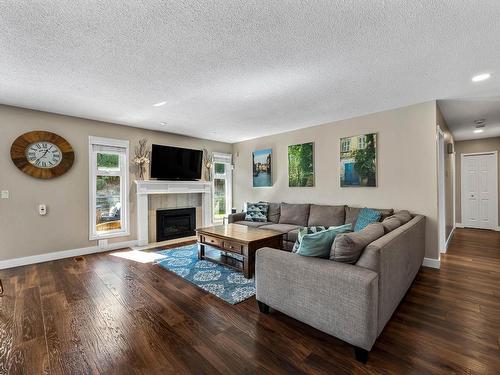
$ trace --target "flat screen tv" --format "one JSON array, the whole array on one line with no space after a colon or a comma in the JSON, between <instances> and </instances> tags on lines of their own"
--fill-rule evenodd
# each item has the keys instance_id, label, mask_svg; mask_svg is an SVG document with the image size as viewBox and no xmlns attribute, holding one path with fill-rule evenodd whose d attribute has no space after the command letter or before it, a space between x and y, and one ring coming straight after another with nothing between
<instances>
[{"instance_id":1,"label":"flat screen tv","mask_svg":"<svg viewBox=\"0 0 500 375\"><path fill-rule=\"evenodd\" d=\"M152 146L151 165L151 178L154 178L164 180L197 180L201 179L203 151L199 150L188 149L168 146L157 145L153 144Z\"/></svg>"}]
</instances>

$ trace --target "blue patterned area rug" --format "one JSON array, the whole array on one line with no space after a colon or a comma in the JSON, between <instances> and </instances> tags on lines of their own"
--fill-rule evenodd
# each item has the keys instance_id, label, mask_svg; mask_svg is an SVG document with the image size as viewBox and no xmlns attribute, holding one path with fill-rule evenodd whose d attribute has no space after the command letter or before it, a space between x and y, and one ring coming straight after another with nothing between
<instances>
[{"instance_id":1,"label":"blue patterned area rug","mask_svg":"<svg viewBox=\"0 0 500 375\"><path fill-rule=\"evenodd\" d=\"M250 279L246 279L242 273L228 267L206 260L198 260L198 248L197 244L177 248L159 251L165 257L156 262L159 266L173 272L204 290L231 304L236 304L245 300L255 295L255 285L254 278ZM206 253L217 250L206 246Z\"/></svg>"}]
</instances>

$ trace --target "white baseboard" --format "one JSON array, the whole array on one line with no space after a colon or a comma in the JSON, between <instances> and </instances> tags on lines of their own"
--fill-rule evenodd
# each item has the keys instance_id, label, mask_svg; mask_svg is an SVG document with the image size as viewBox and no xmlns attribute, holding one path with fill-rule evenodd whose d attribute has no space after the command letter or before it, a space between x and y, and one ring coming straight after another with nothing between
<instances>
[{"instance_id":1,"label":"white baseboard","mask_svg":"<svg viewBox=\"0 0 500 375\"><path fill-rule=\"evenodd\" d=\"M439 269L440 267L440 261L439 259L425 258L424 258L422 266Z\"/></svg>"},{"instance_id":2,"label":"white baseboard","mask_svg":"<svg viewBox=\"0 0 500 375\"><path fill-rule=\"evenodd\" d=\"M113 243L112 243L105 247L96 246L74 249L55 252L25 257L11 259L0 261L0 269L4 269L27 265L45 262L55 260L74 257L113 250L124 248L132 247L137 245L137 240Z\"/></svg>"},{"instance_id":3,"label":"white baseboard","mask_svg":"<svg viewBox=\"0 0 500 375\"><path fill-rule=\"evenodd\" d=\"M457 223L455 224L456 228L465 228L463 224L461 223ZM491 229L495 231L500 231L500 227L496 227L494 228Z\"/></svg>"}]
</instances>

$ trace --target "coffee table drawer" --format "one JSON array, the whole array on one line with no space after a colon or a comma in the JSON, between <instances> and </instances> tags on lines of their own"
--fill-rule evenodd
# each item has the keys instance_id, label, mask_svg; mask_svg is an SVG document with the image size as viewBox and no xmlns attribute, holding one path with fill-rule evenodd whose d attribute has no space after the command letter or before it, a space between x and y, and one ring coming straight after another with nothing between
<instances>
[{"instance_id":1,"label":"coffee table drawer","mask_svg":"<svg viewBox=\"0 0 500 375\"><path fill-rule=\"evenodd\" d=\"M239 244L240 243L234 242L224 241L223 246L223 248L229 251L241 254L243 249L243 245Z\"/></svg>"},{"instance_id":2,"label":"coffee table drawer","mask_svg":"<svg viewBox=\"0 0 500 375\"><path fill-rule=\"evenodd\" d=\"M203 242L210 245L218 246L222 247L222 240L218 238L204 235L202 243Z\"/></svg>"}]
</instances>

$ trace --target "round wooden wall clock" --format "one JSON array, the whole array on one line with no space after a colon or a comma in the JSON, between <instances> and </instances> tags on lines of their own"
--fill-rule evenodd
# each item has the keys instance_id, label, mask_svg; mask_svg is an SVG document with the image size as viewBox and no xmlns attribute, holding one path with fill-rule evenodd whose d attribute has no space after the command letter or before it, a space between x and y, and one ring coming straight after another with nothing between
<instances>
[{"instance_id":1,"label":"round wooden wall clock","mask_svg":"<svg viewBox=\"0 0 500 375\"><path fill-rule=\"evenodd\" d=\"M11 157L15 165L22 171L27 174L36 178L45 179L51 179L62 175L68 171L72 166L74 161L74 152L71 145L65 139L58 135L47 131L32 131L19 136L13 143L11 147Z\"/></svg>"}]
</instances>

